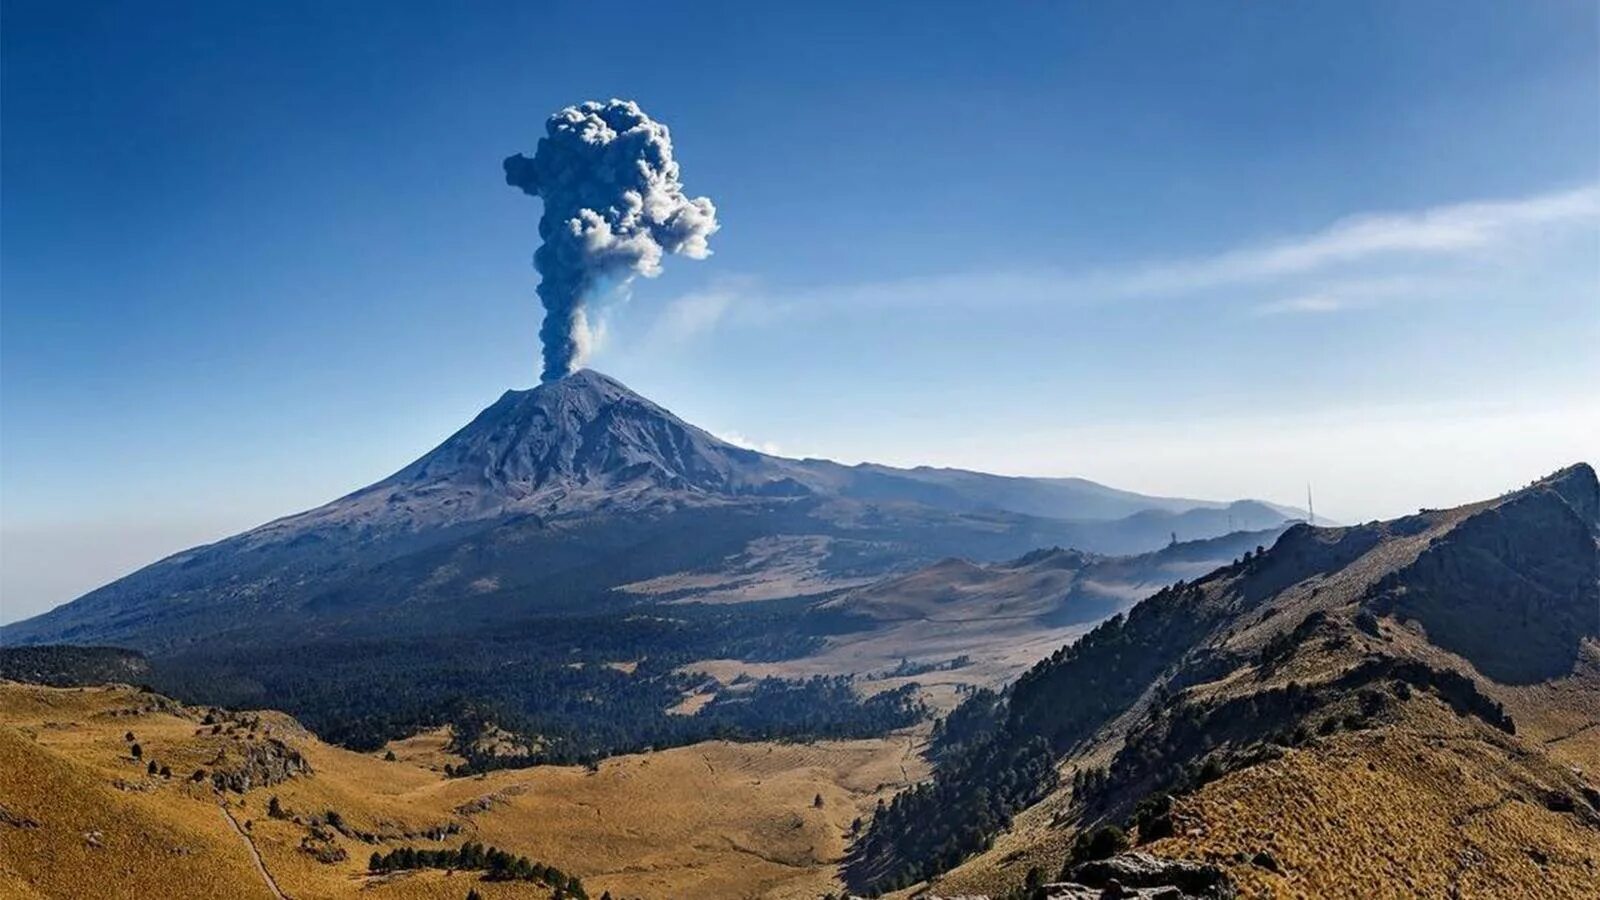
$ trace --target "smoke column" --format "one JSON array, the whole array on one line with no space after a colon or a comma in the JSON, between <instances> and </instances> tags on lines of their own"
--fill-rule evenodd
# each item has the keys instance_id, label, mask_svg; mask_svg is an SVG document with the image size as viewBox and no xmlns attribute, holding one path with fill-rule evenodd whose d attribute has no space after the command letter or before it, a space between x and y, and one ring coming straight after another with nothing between
<instances>
[{"instance_id":1,"label":"smoke column","mask_svg":"<svg viewBox=\"0 0 1600 900\"><path fill-rule=\"evenodd\" d=\"M598 290L626 285L636 276L658 276L664 255L678 253L698 260L709 255L708 237L718 229L714 206L708 198L688 198L683 190L667 127L649 118L635 102L615 99L603 103L591 101L564 109L549 118L533 158L518 154L504 160L506 183L544 201L539 228L541 243L533 258L541 279L537 290L546 314L540 332L543 348L542 382L558 380L580 367L591 343L585 305Z\"/></svg>"}]
</instances>

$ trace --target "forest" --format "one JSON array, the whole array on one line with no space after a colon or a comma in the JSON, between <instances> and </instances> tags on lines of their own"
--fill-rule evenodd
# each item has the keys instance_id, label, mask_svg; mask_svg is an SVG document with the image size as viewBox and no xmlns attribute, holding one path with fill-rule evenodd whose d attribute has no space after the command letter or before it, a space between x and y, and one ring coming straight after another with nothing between
<instances>
[{"instance_id":1,"label":"forest","mask_svg":"<svg viewBox=\"0 0 1600 900\"><path fill-rule=\"evenodd\" d=\"M426 728L453 724L468 772L509 765L592 762L610 755L711 739L798 739L871 736L911 724L926 714L910 689L895 690L862 701L847 678L765 679L708 687L706 677L680 671L684 664L708 658L779 661L813 652L826 636L860 626L840 613L813 611L809 603L788 600L734 605L639 605L582 616L552 616L476 632L437 637L319 640L259 649L238 645L196 649L155 660L149 677L156 688L187 702L239 708L280 708L294 715L323 738L362 751ZM492 726L521 738L517 750L486 755L475 748L476 738ZM710 687L717 696L693 717L667 713L690 691Z\"/></svg>"}]
</instances>

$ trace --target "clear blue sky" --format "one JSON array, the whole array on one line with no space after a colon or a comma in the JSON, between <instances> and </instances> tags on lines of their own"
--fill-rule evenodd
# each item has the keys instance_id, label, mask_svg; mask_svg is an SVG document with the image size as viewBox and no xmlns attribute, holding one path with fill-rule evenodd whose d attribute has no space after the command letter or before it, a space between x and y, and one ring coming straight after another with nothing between
<instances>
[{"instance_id":1,"label":"clear blue sky","mask_svg":"<svg viewBox=\"0 0 1600 900\"><path fill-rule=\"evenodd\" d=\"M1144 491L1298 502L1313 481L1320 510L1349 521L1473 499L1600 450L1600 51L1594 2L775 4L4 3L4 7L0 308L0 622L34 613L165 553L330 499L403 466L500 394L537 381L536 202L502 184L500 158L532 148L548 113L583 98L630 97L672 128L688 191L714 198L723 224L708 261L675 260L610 314L595 365L710 430L789 453L1088 477Z\"/></svg>"}]
</instances>

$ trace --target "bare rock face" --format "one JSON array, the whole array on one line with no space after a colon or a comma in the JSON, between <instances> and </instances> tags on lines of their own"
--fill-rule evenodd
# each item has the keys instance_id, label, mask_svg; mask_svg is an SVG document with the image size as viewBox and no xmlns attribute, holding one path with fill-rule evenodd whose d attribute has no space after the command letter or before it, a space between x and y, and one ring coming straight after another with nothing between
<instances>
[{"instance_id":1,"label":"bare rock face","mask_svg":"<svg viewBox=\"0 0 1600 900\"><path fill-rule=\"evenodd\" d=\"M312 774L311 767L300 752L277 739L269 738L263 742L247 745L241 753L238 763L213 771L211 777L214 787L218 790L231 790L238 793L243 793L253 788L275 785L295 777Z\"/></svg>"},{"instance_id":2,"label":"bare rock face","mask_svg":"<svg viewBox=\"0 0 1600 900\"><path fill-rule=\"evenodd\" d=\"M446 442L390 479L391 486L416 494L448 484L457 489L480 490L502 503L556 487L570 491L587 487L613 487L639 480L664 488L727 494L760 493L776 484L778 493L805 493L805 487L788 479L782 461L730 445L691 425L604 375L586 369L529 391L511 391Z\"/></svg>"},{"instance_id":3,"label":"bare rock face","mask_svg":"<svg viewBox=\"0 0 1600 900\"><path fill-rule=\"evenodd\" d=\"M1082 863L1070 870L1070 881L1044 885L1044 896L1049 900L1235 900L1237 892L1229 876L1216 866L1188 861L1165 859L1142 852L1128 852L1106 859Z\"/></svg>"},{"instance_id":4,"label":"bare rock face","mask_svg":"<svg viewBox=\"0 0 1600 900\"><path fill-rule=\"evenodd\" d=\"M1421 623L1431 642L1466 658L1480 673L1504 684L1528 684L1562 676L1571 671L1582 640L1595 634L1595 611L1600 602L1600 554L1595 553L1594 526L1597 485L1592 468L1576 465L1465 518L1447 533L1439 537L1410 565L1398 570L1376 585L1367 603L1377 612Z\"/></svg>"}]
</instances>

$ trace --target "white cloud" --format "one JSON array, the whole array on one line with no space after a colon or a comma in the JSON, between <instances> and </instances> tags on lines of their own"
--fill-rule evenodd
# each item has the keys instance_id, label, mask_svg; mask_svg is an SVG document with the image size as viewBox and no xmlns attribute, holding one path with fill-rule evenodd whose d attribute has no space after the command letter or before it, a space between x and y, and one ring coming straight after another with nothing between
<instances>
[{"instance_id":1,"label":"white cloud","mask_svg":"<svg viewBox=\"0 0 1600 900\"><path fill-rule=\"evenodd\" d=\"M1122 293L1174 293L1259 281L1267 281L1385 257L1409 255L1446 256L1482 249L1542 227L1592 224L1600 220L1600 185L1587 185L1576 189L1506 201L1461 203L1406 213L1363 214L1342 219L1323 230L1258 246L1241 248L1209 257L1150 266L1142 270L1112 275L1107 280Z\"/></svg>"},{"instance_id":2,"label":"white cloud","mask_svg":"<svg viewBox=\"0 0 1600 900\"><path fill-rule=\"evenodd\" d=\"M727 443L743 448L774 456L784 456L782 449L776 443L759 441L749 438L737 431L717 432L714 436Z\"/></svg>"},{"instance_id":3,"label":"white cloud","mask_svg":"<svg viewBox=\"0 0 1600 900\"><path fill-rule=\"evenodd\" d=\"M1350 304L1345 300L1335 295L1318 293L1297 296L1268 302L1257 306L1255 310L1257 314L1266 315L1334 312L1348 308Z\"/></svg>"},{"instance_id":4,"label":"white cloud","mask_svg":"<svg viewBox=\"0 0 1600 900\"><path fill-rule=\"evenodd\" d=\"M1391 277L1327 281L1284 297L1259 303L1253 310L1256 315L1321 314L1371 307L1392 301L1425 299L1450 294L1465 295L1473 286L1454 278L1433 277L1391 276Z\"/></svg>"}]
</instances>

